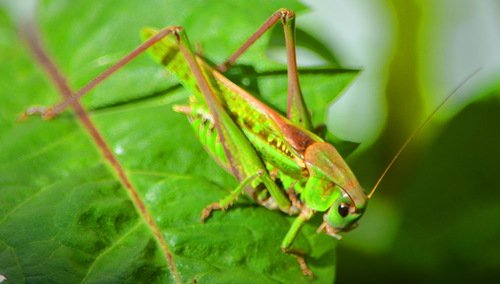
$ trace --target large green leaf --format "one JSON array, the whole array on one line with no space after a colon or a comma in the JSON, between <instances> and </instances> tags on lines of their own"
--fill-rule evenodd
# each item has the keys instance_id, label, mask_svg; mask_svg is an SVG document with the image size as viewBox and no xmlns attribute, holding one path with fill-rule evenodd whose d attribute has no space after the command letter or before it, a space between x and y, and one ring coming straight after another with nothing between
<instances>
[{"instance_id":1,"label":"large green leaf","mask_svg":"<svg viewBox=\"0 0 500 284\"><path fill-rule=\"evenodd\" d=\"M134 204L90 138L70 113L49 121L33 118L23 123L16 123L17 115L30 105L55 103L59 95L24 47L4 11L0 11L0 59L1 63L0 99L0 273L13 283L30 282L53 283L94 282L173 282L172 275L163 252L146 222L137 212ZM209 158L195 137L184 116L171 110L173 104L184 102L188 94L180 88L169 88L176 85L175 79L168 75L147 56L142 56L84 98L84 103L91 111L93 120L122 164L163 234L182 282L241 282L251 280L257 283L278 282L307 282L294 258L281 253L279 245L293 218L258 206L243 197L229 212L218 212L205 224L199 223L200 212L206 205L223 197L236 185L236 181ZM231 1L138 1L45 1L39 8L38 13L41 35L48 49L74 88L80 87L139 43L139 30L145 26L161 27L173 24L184 25L193 44L200 44L205 55L215 62L220 62L227 56L274 11L280 7L303 10L299 4L291 1L247 1L236 4ZM307 253L307 260L316 275L315 282L333 282L335 267L335 241L330 237L314 233L319 220L315 220L304 227L295 244ZM335 75L305 75L302 82L317 123L323 115L326 103L334 98L354 76L354 71ZM272 62L265 55L265 38L240 60L260 71L283 69L283 65ZM260 92L270 99L282 100L286 94L286 76L268 76L259 81ZM134 101L114 108L101 107L125 100ZM164 94L143 102L137 99L159 93Z\"/></svg>"}]
</instances>

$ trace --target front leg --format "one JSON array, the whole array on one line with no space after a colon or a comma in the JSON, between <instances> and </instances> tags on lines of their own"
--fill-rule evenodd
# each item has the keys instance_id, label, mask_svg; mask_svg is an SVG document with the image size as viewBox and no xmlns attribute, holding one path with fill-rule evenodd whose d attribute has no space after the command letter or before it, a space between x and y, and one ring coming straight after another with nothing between
<instances>
[{"instance_id":1,"label":"front leg","mask_svg":"<svg viewBox=\"0 0 500 284\"><path fill-rule=\"evenodd\" d=\"M304 252L295 249L291 249L290 247L300 231L302 227L314 214L313 210L309 208L305 205L303 205L299 216L295 219L287 233L281 244L281 249L284 253L289 254L295 256L302 270L303 274L309 276L313 276L312 272L307 265L306 260L305 262Z\"/></svg>"}]
</instances>

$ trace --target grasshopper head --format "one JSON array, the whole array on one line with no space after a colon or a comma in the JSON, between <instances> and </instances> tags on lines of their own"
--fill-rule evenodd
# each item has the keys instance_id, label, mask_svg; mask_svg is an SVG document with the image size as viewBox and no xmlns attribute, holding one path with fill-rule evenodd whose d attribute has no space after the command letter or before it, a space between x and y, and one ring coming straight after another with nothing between
<instances>
[{"instance_id":1,"label":"grasshopper head","mask_svg":"<svg viewBox=\"0 0 500 284\"><path fill-rule=\"evenodd\" d=\"M340 235L337 233L349 231L353 229L357 226L357 222L364 212L366 207L366 203L363 203L360 207L359 204L354 204L350 197L347 194L343 193L341 197L335 200L335 201L328 211L323 217L324 223L320 226L319 231L324 229L326 233L336 238L340 239Z\"/></svg>"},{"instance_id":2,"label":"grasshopper head","mask_svg":"<svg viewBox=\"0 0 500 284\"><path fill-rule=\"evenodd\" d=\"M353 173L340 155L332 145L324 142L317 142L307 147L304 157L309 174L309 178L302 196L307 206L314 210L322 212L327 211L324 215L324 221L318 230L325 230L326 233L337 238L341 238L337 233L352 230L357 224L357 222L364 212L367 204L367 197L362 189Z\"/></svg>"}]
</instances>

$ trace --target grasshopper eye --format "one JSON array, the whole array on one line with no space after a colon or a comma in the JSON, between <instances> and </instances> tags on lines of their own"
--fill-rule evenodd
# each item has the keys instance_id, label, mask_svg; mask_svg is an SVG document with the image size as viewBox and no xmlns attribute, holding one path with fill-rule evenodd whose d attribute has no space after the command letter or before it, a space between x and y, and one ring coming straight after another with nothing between
<instances>
[{"instance_id":1,"label":"grasshopper eye","mask_svg":"<svg viewBox=\"0 0 500 284\"><path fill-rule=\"evenodd\" d=\"M348 204L344 203L340 203L338 208L338 212L341 217L345 217L347 216L349 212L349 208L350 206Z\"/></svg>"}]
</instances>

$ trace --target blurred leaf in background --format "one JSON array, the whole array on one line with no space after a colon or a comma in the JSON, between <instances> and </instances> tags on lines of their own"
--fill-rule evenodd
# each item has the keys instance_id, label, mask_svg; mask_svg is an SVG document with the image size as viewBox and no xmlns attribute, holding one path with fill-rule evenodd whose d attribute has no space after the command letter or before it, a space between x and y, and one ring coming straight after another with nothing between
<instances>
[{"instance_id":1,"label":"blurred leaf in background","mask_svg":"<svg viewBox=\"0 0 500 284\"><path fill-rule=\"evenodd\" d=\"M342 65L363 66L362 75L332 109L329 127L342 137L362 141L360 149L349 161L363 184L369 189L406 137L435 106L470 74L481 67L481 71L461 89L411 145L385 179L369 206L360 226L339 243L338 254L337 283L441 283L496 282L499 278L500 240L500 187L497 181L500 165L499 135L500 131L499 79L500 75L500 1L339 1L305 1L313 12L307 15L305 30L310 31L329 26L317 35L335 49L338 60ZM381 131L385 116L387 121L385 128Z\"/></svg>"}]
</instances>

